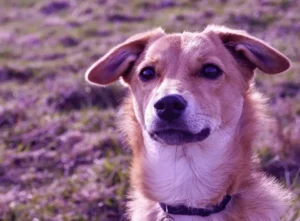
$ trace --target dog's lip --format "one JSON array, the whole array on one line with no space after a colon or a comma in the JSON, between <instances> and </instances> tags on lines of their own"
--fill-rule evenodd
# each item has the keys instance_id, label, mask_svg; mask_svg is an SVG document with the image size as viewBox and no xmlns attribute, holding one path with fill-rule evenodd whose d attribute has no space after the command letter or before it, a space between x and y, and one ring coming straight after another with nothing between
<instances>
[{"instance_id":1,"label":"dog's lip","mask_svg":"<svg viewBox=\"0 0 300 221\"><path fill-rule=\"evenodd\" d=\"M169 129L157 130L150 133L149 132L150 135L153 139L165 144L172 145L178 145L187 143L200 142L207 138L210 134L211 130L209 127L205 127L198 133L193 133L187 130L170 128Z\"/></svg>"}]
</instances>

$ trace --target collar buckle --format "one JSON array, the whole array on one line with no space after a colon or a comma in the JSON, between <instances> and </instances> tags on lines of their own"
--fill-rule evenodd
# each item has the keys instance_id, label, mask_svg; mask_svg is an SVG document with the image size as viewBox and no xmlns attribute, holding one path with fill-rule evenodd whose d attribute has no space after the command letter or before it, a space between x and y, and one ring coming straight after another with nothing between
<instances>
[{"instance_id":1,"label":"collar buckle","mask_svg":"<svg viewBox=\"0 0 300 221\"><path fill-rule=\"evenodd\" d=\"M166 205L165 210L165 214L164 217L159 221L174 221L174 218L168 214L168 205Z\"/></svg>"}]
</instances>

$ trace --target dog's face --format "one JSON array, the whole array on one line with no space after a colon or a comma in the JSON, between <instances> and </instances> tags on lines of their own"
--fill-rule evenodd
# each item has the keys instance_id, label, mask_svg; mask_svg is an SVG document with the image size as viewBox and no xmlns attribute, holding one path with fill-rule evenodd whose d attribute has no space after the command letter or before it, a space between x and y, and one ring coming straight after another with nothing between
<instances>
[{"instance_id":1,"label":"dog's face","mask_svg":"<svg viewBox=\"0 0 300 221\"><path fill-rule=\"evenodd\" d=\"M128 82L135 98L135 111L142 126L152 138L162 143L171 145L173 144L178 145L190 142L200 142L205 139L216 130L221 129L225 125L229 124L241 115L243 92L246 86L245 82L245 78L236 67L236 63L230 54L224 47L221 41L215 41L202 34L184 33L163 36L148 47L143 56L138 60L135 71Z\"/></svg>"},{"instance_id":2,"label":"dog's face","mask_svg":"<svg viewBox=\"0 0 300 221\"><path fill-rule=\"evenodd\" d=\"M262 42L242 32L228 29L212 27L201 33L166 34L160 29L135 36L113 49L90 68L86 76L88 81L98 84L107 84L122 76L124 82L130 87L133 97L135 114L144 132L148 134L150 138L160 143L170 145L179 145L190 143L201 142L216 132L221 130L225 131L229 128L237 124L242 113L244 96L247 91L253 74L253 70L257 67L267 73L277 73L289 68L289 61L282 55Z\"/></svg>"}]
</instances>

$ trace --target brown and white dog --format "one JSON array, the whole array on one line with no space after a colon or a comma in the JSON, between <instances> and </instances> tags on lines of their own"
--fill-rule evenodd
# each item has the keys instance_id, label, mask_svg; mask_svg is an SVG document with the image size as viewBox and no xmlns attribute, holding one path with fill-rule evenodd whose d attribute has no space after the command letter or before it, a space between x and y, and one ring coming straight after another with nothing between
<instances>
[{"instance_id":1,"label":"brown and white dog","mask_svg":"<svg viewBox=\"0 0 300 221\"><path fill-rule=\"evenodd\" d=\"M86 74L86 81L98 85L107 85L121 78L124 84L129 86L131 92L124 106L124 119L122 126L133 152L133 159L131 171L132 199L128 204L130 221L158 221L162 220L193 221L273 221L280 220L289 194L285 191L272 179L256 171L251 152L253 142L265 123L266 118L261 96L253 87L254 68L257 68L268 74L275 74L287 70L290 64L288 59L273 48L243 31L209 25L203 32L199 33L182 32L184 33L167 34L160 28L133 36L121 44L115 47L89 68Z\"/></svg>"}]
</instances>

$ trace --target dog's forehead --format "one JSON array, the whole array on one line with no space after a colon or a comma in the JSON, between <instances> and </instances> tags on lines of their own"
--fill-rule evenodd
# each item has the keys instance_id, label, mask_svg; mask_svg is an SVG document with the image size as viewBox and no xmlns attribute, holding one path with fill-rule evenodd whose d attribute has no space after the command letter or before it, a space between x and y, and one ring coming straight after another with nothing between
<instances>
[{"instance_id":1,"label":"dog's forehead","mask_svg":"<svg viewBox=\"0 0 300 221\"><path fill-rule=\"evenodd\" d=\"M217 46L208 35L201 33L182 32L182 33L170 34L162 37L151 44L148 49L146 53L148 55L151 57L158 57L173 54L181 54L197 56L202 56L206 54L215 51Z\"/></svg>"}]
</instances>

